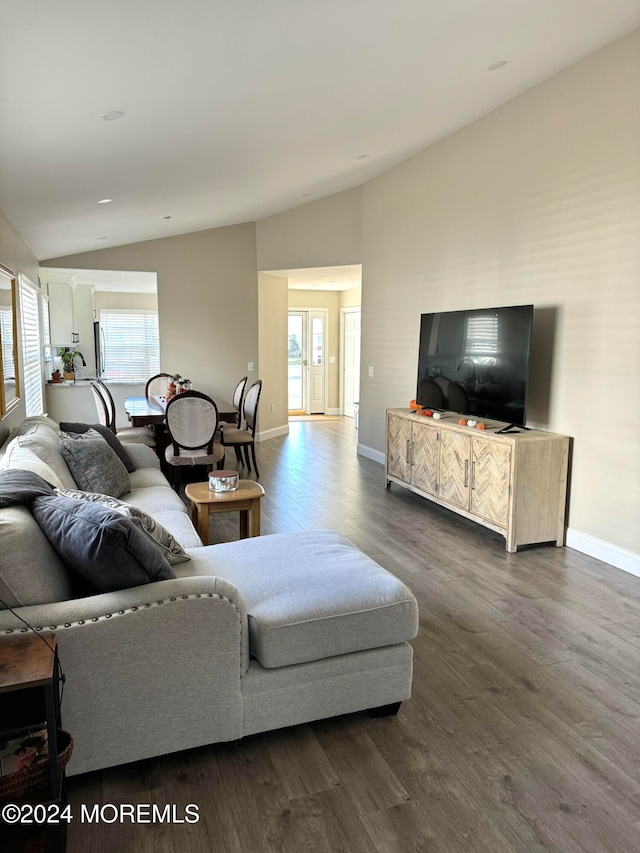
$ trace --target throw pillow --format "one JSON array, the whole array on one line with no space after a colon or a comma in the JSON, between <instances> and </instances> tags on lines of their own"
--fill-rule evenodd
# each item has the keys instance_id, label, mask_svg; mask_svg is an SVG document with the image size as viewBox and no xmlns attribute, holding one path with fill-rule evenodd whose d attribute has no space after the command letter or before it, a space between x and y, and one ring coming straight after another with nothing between
<instances>
[{"instance_id":1,"label":"throw pillow","mask_svg":"<svg viewBox=\"0 0 640 853\"><path fill-rule=\"evenodd\" d=\"M114 510L129 518L148 536L156 543L169 563L173 565L187 561L191 559L171 533L151 516L142 510L113 497L102 494L76 490L54 489L55 494L79 500L98 503Z\"/></svg>"},{"instance_id":2,"label":"throw pillow","mask_svg":"<svg viewBox=\"0 0 640 853\"><path fill-rule=\"evenodd\" d=\"M28 504L34 497L54 494L54 489L42 477L30 471L19 469L0 470L0 507L5 507L15 504Z\"/></svg>"},{"instance_id":3,"label":"throw pillow","mask_svg":"<svg viewBox=\"0 0 640 853\"><path fill-rule=\"evenodd\" d=\"M118 438L109 428L101 424L90 424L71 422L60 422L60 432L67 433L86 434L89 430L93 430L103 437L122 461L129 473L133 473L136 469L135 464Z\"/></svg>"},{"instance_id":4,"label":"throw pillow","mask_svg":"<svg viewBox=\"0 0 640 853\"><path fill-rule=\"evenodd\" d=\"M134 523L117 512L98 504L54 495L35 498L31 506L32 514L52 546L70 570L99 593L108 592L175 577L169 564L160 551Z\"/></svg>"},{"instance_id":5,"label":"throw pillow","mask_svg":"<svg viewBox=\"0 0 640 853\"><path fill-rule=\"evenodd\" d=\"M61 436L61 450L76 484L82 490L102 493L117 497L129 492L131 487L129 474L122 462L106 441L98 434L90 430L84 434L75 434L71 433Z\"/></svg>"}]
</instances>

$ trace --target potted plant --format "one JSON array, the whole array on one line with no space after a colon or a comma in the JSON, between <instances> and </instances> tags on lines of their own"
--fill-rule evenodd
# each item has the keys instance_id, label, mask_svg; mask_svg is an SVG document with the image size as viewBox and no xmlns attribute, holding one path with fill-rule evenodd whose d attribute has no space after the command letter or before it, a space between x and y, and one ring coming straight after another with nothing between
<instances>
[{"instance_id":1,"label":"potted plant","mask_svg":"<svg viewBox=\"0 0 640 853\"><path fill-rule=\"evenodd\" d=\"M87 366L84 357L80 351L67 347L59 348L59 355L62 361L63 369L63 375L65 380L75 380L75 369L74 362L75 358L81 358L83 366Z\"/></svg>"}]
</instances>

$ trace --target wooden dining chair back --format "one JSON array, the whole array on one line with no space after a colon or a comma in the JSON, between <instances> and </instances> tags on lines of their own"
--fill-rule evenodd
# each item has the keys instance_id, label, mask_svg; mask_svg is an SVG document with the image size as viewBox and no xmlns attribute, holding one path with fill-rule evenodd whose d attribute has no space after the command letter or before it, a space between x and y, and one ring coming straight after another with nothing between
<instances>
[{"instance_id":1,"label":"wooden dining chair back","mask_svg":"<svg viewBox=\"0 0 640 853\"><path fill-rule=\"evenodd\" d=\"M98 422L104 426L111 430L111 415L102 392L97 383L91 382L91 389L93 394L98 416Z\"/></svg>"},{"instance_id":2,"label":"wooden dining chair back","mask_svg":"<svg viewBox=\"0 0 640 853\"><path fill-rule=\"evenodd\" d=\"M115 424L116 418L115 404L111 393L105 383L101 379L96 379L95 383L90 383L94 392L94 399L98 394L103 402L107 419L105 425L116 435L116 428ZM96 406L98 407L96 397ZM100 411L98 411L99 416L100 418Z\"/></svg>"},{"instance_id":3,"label":"wooden dining chair back","mask_svg":"<svg viewBox=\"0 0 640 853\"><path fill-rule=\"evenodd\" d=\"M116 412L115 403L109 389L103 381L98 378L91 386L98 413L99 422L107 427L123 442L144 444L153 447L155 446L155 437L154 430L150 427L127 427L116 429Z\"/></svg>"},{"instance_id":4,"label":"wooden dining chair back","mask_svg":"<svg viewBox=\"0 0 640 853\"><path fill-rule=\"evenodd\" d=\"M224 458L224 449L221 443L215 439L219 420L217 406L211 398L201 392L195 391L186 391L170 399L166 407L166 426L169 438L169 443L165 451L165 460L172 468L174 489L179 490L181 468L185 466L203 465L210 471L216 464L219 468Z\"/></svg>"},{"instance_id":5,"label":"wooden dining chair back","mask_svg":"<svg viewBox=\"0 0 640 853\"><path fill-rule=\"evenodd\" d=\"M150 404L156 406L157 402L153 397L166 395L168 383L168 380L171 375L167 373L162 372L151 377L147 382L145 388L145 395Z\"/></svg>"},{"instance_id":6,"label":"wooden dining chair back","mask_svg":"<svg viewBox=\"0 0 640 853\"><path fill-rule=\"evenodd\" d=\"M258 408L262 387L262 380L257 380L249 389L246 394L243 407L243 428L222 425L221 440L224 447L232 447L237 450L241 449L244 454L244 462L250 473L252 461L256 476L259 477L259 471L257 466L255 450L255 435L257 426Z\"/></svg>"},{"instance_id":7,"label":"wooden dining chair back","mask_svg":"<svg viewBox=\"0 0 640 853\"><path fill-rule=\"evenodd\" d=\"M238 414L237 415L236 425L240 428L241 424L242 410L244 394L248 379L245 375L238 383L234 391L232 401L233 405L236 409Z\"/></svg>"}]
</instances>

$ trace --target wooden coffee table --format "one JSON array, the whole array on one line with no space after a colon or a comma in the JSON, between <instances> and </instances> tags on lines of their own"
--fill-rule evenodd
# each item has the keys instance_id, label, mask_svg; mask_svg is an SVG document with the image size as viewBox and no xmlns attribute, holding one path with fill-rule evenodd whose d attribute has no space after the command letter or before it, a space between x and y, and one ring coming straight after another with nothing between
<instances>
[{"instance_id":1,"label":"wooden coffee table","mask_svg":"<svg viewBox=\"0 0 640 853\"><path fill-rule=\"evenodd\" d=\"M209 544L209 514L240 511L240 538L260 536L260 501L264 494L264 490L261 485L251 480L239 479L237 490L220 492L210 490L208 482L200 483L191 483L186 486L185 493L191 502L192 518L203 544Z\"/></svg>"}]
</instances>

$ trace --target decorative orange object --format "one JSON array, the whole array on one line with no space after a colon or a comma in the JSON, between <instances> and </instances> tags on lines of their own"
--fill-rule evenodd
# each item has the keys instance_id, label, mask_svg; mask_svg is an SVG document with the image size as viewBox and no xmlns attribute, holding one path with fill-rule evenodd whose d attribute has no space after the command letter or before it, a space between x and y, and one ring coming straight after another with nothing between
<instances>
[{"instance_id":1,"label":"decorative orange object","mask_svg":"<svg viewBox=\"0 0 640 853\"><path fill-rule=\"evenodd\" d=\"M461 418L458 420L458 424L461 425L467 425L467 419L465 418Z\"/></svg>"},{"instance_id":2,"label":"decorative orange object","mask_svg":"<svg viewBox=\"0 0 640 853\"><path fill-rule=\"evenodd\" d=\"M410 401L409 405L410 409L415 410L419 410L421 407L416 401L415 399L414 399Z\"/></svg>"},{"instance_id":3,"label":"decorative orange object","mask_svg":"<svg viewBox=\"0 0 640 853\"><path fill-rule=\"evenodd\" d=\"M486 424L481 421L477 423L476 428L480 430L485 430L487 429Z\"/></svg>"}]
</instances>

